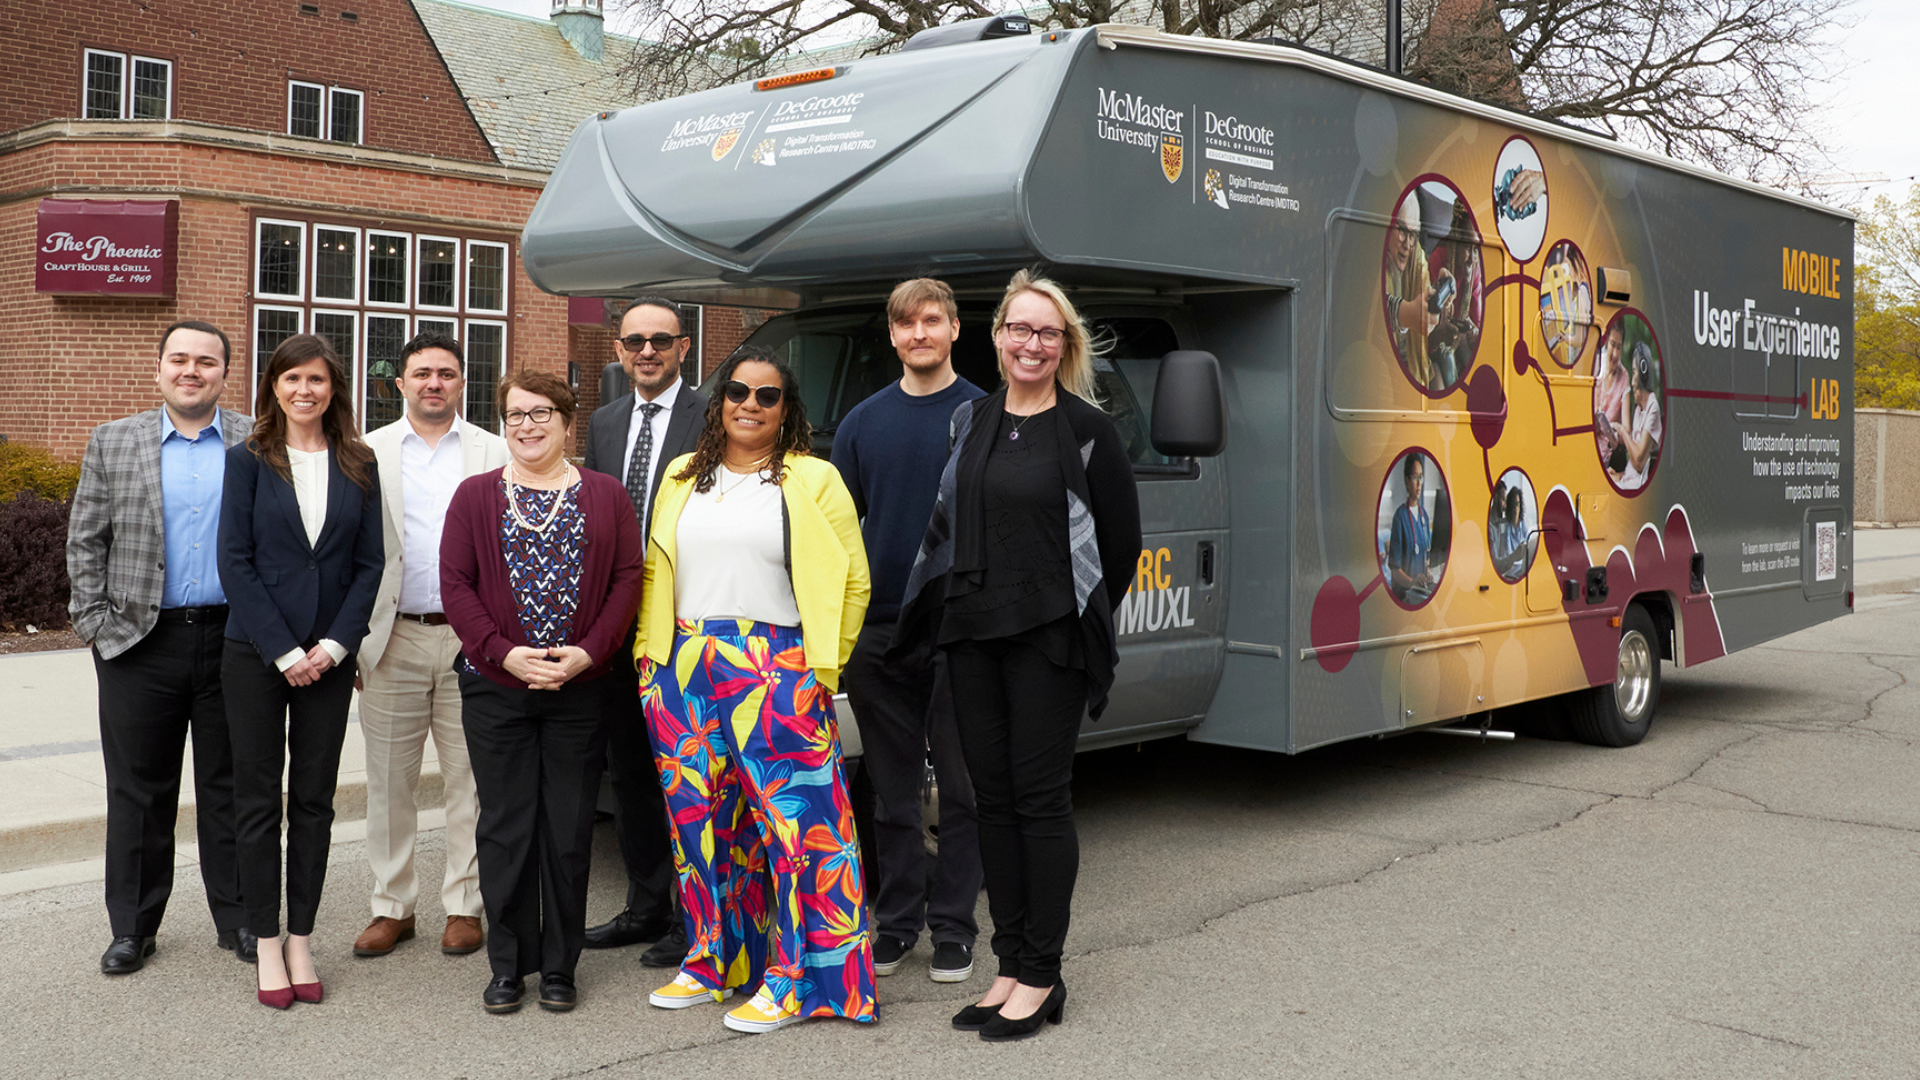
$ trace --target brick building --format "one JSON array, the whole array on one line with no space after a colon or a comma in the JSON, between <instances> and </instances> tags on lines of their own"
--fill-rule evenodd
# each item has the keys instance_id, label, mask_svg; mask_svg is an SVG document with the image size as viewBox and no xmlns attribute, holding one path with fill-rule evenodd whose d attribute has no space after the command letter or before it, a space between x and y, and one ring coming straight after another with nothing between
<instances>
[{"instance_id":1,"label":"brick building","mask_svg":"<svg viewBox=\"0 0 1920 1080\"><path fill-rule=\"evenodd\" d=\"M157 404L152 362L161 329L179 318L204 318L227 330L235 347L226 404L250 409L258 362L292 332L327 335L354 371L356 414L371 428L400 415L390 381L399 345L423 327L450 329L468 345L470 418L492 421L492 389L503 372L521 364L576 376L585 407L597 404L599 370L613 353L603 305L542 294L523 274L517 255L518 235L566 138L584 115L627 103L616 74L632 41L602 34L600 0L555 0L552 20L529 19L440 0L328 0L262 5L226 0L100 0L87 4L15 0L0 11L0 55L10 89L0 100L0 359L0 434L77 458L95 424ZM120 202L173 214L173 235L123 252L165 253L172 286L102 283L113 274L91 273L80 286L52 270L112 270L88 261L86 226L99 223L111 236ZM703 357L723 356L743 335L739 313L710 310L695 317ZM46 236L55 212L79 222L64 250Z\"/></svg>"}]
</instances>

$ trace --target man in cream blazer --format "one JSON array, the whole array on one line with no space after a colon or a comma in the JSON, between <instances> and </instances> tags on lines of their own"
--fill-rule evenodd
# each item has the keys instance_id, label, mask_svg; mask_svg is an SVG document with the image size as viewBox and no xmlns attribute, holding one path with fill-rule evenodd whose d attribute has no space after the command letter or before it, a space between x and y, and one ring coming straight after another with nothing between
<instances>
[{"instance_id":1,"label":"man in cream blazer","mask_svg":"<svg viewBox=\"0 0 1920 1080\"><path fill-rule=\"evenodd\" d=\"M413 865L417 820L415 797L426 736L434 738L445 795L447 861L441 896L448 919L440 945L446 954L474 953L484 945L475 836L478 807L461 717L461 698L454 666L460 645L440 603L439 545L446 509L462 479L505 466L510 456L504 439L459 417L465 393L461 344L443 333L420 333L405 345L397 386L406 403L406 417L369 433L365 439L376 455L381 483L386 562L368 633L359 652L361 691L359 715L366 746L367 808L366 848L373 874L372 921L353 946L356 956L382 956L413 936L418 888Z\"/></svg>"}]
</instances>

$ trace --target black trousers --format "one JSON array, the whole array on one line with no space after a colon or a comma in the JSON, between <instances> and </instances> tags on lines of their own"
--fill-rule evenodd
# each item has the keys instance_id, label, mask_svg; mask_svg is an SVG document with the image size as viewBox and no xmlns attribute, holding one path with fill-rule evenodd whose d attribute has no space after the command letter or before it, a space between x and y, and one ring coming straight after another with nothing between
<instances>
[{"instance_id":1,"label":"black trousers","mask_svg":"<svg viewBox=\"0 0 1920 1080\"><path fill-rule=\"evenodd\" d=\"M634 638L631 629L602 681L605 685L603 712L607 737L607 766L617 806L615 825L628 882L626 907L642 918L673 914L677 897L663 792L645 719L639 706L639 677L631 662Z\"/></svg>"},{"instance_id":2,"label":"black trousers","mask_svg":"<svg viewBox=\"0 0 1920 1080\"><path fill-rule=\"evenodd\" d=\"M312 934L321 898L329 853L340 758L352 695L355 665L351 657L306 687L294 687L248 643L228 640L224 648L222 671L235 768L237 821L242 890L246 901L248 930L266 940L280 934L282 773L286 772L286 930L295 936Z\"/></svg>"},{"instance_id":3,"label":"black trousers","mask_svg":"<svg viewBox=\"0 0 1920 1080\"><path fill-rule=\"evenodd\" d=\"M486 944L494 977L518 978L533 973L573 975L584 944L586 902L595 798L605 762L607 739L602 713L605 678L567 684L555 691L510 688L479 675L460 673L464 725L480 808L476 831L480 890L490 926Z\"/></svg>"},{"instance_id":4,"label":"black trousers","mask_svg":"<svg viewBox=\"0 0 1920 1080\"><path fill-rule=\"evenodd\" d=\"M927 667L887 663L884 657L896 630L891 622L864 626L841 682L857 716L863 751L863 764L875 794L874 835L878 884L874 891L873 910L877 930L913 947L924 925L934 943L960 942L971 946L979 934L974 914L982 877L974 795L954 718L953 701L944 658ZM930 750L938 792L939 840L938 858L928 858L923 840L921 801Z\"/></svg>"},{"instance_id":5,"label":"black trousers","mask_svg":"<svg viewBox=\"0 0 1920 1080\"><path fill-rule=\"evenodd\" d=\"M221 682L224 618L189 625L164 612L159 624L131 649L109 660L94 651L101 737L107 784L105 899L113 936L153 936L159 930L173 885L176 823L184 752L189 731L192 735L196 820L201 876L217 931L241 928L245 921L237 860L233 762Z\"/></svg>"},{"instance_id":6,"label":"black trousers","mask_svg":"<svg viewBox=\"0 0 1920 1080\"><path fill-rule=\"evenodd\" d=\"M999 974L1037 988L1057 983L1079 858L1071 797L1072 766L1088 687L1084 672L1055 666L1038 650L1009 640L959 642L946 647L958 727L976 798L980 850L994 931L991 948L999 961Z\"/></svg>"}]
</instances>

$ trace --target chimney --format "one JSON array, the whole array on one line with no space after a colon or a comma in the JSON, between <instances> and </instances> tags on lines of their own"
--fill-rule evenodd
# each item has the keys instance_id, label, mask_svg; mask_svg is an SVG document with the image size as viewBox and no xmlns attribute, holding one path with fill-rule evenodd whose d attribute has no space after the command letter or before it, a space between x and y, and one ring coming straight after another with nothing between
<instances>
[{"instance_id":1,"label":"chimney","mask_svg":"<svg viewBox=\"0 0 1920 1080\"><path fill-rule=\"evenodd\" d=\"M604 25L602 0L551 0L550 18L561 34L582 57L593 62L601 62L603 55L603 29Z\"/></svg>"}]
</instances>

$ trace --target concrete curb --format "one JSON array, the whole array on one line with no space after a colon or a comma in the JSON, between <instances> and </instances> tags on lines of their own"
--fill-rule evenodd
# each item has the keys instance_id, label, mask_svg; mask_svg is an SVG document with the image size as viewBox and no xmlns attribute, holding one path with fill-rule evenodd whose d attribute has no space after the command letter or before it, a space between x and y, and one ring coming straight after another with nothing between
<instances>
[{"instance_id":1,"label":"concrete curb","mask_svg":"<svg viewBox=\"0 0 1920 1080\"><path fill-rule=\"evenodd\" d=\"M104 850L106 823L105 806L103 801L97 814L35 823L0 831L0 874L101 857ZM336 825L366 820L366 786L363 777L342 782L336 789L334 803ZM416 794L416 806L421 812L443 809L444 789L436 762L423 765ZM196 811L189 788L184 788L175 827L175 845L197 845Z\"/></svg>"},{"instance_id":2,"label":"concrete curb","mask_svg":"<svg viewBox=\"0 0 1920 1080\"><path fill-rule=\"evenodd\" d=\"M1856 585L1855 592L1856 597L1875 596L1911 592L1920 589L1920 576L1887 580L1861 585Z\"/></svg>"}]
</instances>

